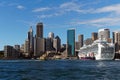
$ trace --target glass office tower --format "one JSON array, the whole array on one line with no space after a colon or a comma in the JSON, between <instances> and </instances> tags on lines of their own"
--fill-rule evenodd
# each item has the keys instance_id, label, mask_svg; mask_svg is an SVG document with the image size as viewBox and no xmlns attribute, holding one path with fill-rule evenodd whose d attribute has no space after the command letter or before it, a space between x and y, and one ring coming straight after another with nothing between
<instances>
[{"instance_id":1,"label":"glass office tower","mask_svg":"<svg viewBox=\"0 0 120 80\"><path fill-rule=\"evenodd\" d=\"M68 56L75 56L75 29L69 29L67 32L67 52Z\"/></svg>"}]
</instances>

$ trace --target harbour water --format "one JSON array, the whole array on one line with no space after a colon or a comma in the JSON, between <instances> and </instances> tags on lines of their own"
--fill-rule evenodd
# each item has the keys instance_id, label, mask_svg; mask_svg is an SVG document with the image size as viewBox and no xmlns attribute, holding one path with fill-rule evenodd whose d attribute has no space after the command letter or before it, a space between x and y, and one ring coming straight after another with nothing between
<instances>
[{"instance_id":1,"label":"harbour water","mask_svg":"<svg viewBox=\"0 0 120 80\"><path fill-rule=\"evenodd\" d=\"M31 60L0 60L0 80L119 80L120 78L120 61L97 61L91 60L87 61L77 60L51 60L47 61Z\"/></svg>"}]
</instances>

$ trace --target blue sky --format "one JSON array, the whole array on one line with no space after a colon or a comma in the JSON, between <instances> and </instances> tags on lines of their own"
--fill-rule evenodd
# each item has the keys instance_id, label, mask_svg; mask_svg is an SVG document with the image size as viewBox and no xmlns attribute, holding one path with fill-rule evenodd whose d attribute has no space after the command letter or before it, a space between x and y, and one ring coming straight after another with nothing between
<instances>
[{"instance_id":1,"label":"blue sky","mask_svg":"<svg viewBox=\"0 0 120 80\"><path fill-rule=\"evenodd\" d=\"M54 32L54 34L59 36L61 38L62 42L62 43L66 43L67 30L70 28L75 28L76 32L76 41L77 39L78 34L84 34L85 38L87 38L91 37L91 33L93 32L97 32L99 28L109 28L111 32L113 31L120 30L120 0L0 0L0 50L2 50L4 46L4 45L8 45L23 44L25 40L27 37L27 33L31 25L33 27L34 33L35 35L36 28L36 24L39 22L43 22L44 26L44 37L47 37L49 32Z\"/></svg>"}]
</instances>

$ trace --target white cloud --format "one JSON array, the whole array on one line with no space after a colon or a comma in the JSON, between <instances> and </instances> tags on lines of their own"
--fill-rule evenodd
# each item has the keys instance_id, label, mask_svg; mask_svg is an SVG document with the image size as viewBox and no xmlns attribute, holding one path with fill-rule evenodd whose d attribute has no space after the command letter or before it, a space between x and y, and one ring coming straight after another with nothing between
<instances>
[{"instance_id":1,"label":"white cloud","mask_svg":"<svg viewBox=\"0 0 120 80\"><path fill-rule=\"evenodd\" d=\"M25 7L21 5L17 5L17 9L20 9L21 10L25 8Z\"/></svg>"},{"instance_id":2,"label":"white cloud","mask_svg":"<svg viewBox=\"0 0 120 80\"><path fill-rule=\"evenodd\" d=\"M113 5L107 6L100 8L99 8L94 11L94 13L103 13L110 12L114 12L118 14L120 14L120 4L117 4Z\"/></svg>"},{"instance_id":3,"label":"white cloud","mask_svg":"<svg viewBox=\"0 0 120 80\"><path fill-rule=\"evenodd\" d=\"M120 25L120 18L114 17L116 18L105 17L107 18L100 18L91 20L83 21L73 22L72 24L79 25L83 24L81 25L87 25L91 26L100 27L112 26L116 26Z\"/></svg>"},{"instance_id":4,"label":"white cloud","mask_svg":"<svg viewBox=\"0 0 120 80\"><path fill-rule=\"evenodd\" d=\"M50 8L46 7L42 7L44 8L37 8L32 11L33 12L40 12L50 10Z\"/></svg>"},{"instance_id":5,"label":"white cloud","mask_svg":"<svg viewBox=\"0 0 120 80\"><path fill-rule=\"evenodd\" d=\"M49 14L47 15L39 15L38 18L46 18L54 16L52 15L54 14Z\"/></svg>"},{"instance_id":6,"label":"white cloud","mask_svg":"<svg viewBox=\"0 0 120 80\"><path fill-rule=\"evenodd\" d=\"M49 8L48 7L42 8L37 8L32 11L33 12L40 12L48 10L54 10L54 12L49 14L39 15L38 18L48 18L56 16L59 16L67 13L72 11L75 12L80 12L84 13L85 11L86 10L82 10L80 9L81 5L76 4L78 3L72 2L68 2L61 4L57 7Z\"/></svg>"},{"instance_id":7,"label":"white cloud","mask_svg":"<svg viewBox=\"0 0 120 80\"><path fill-rule=\"evenodd\" d=\"M62 4L61 4L59 8L63 10L64 11L68 12L68 11L81 12L83 13L87 11L85 10L83 10L81 9L82 5L80 4L78 4L74 2L67 2Z\"/></svg>"},{"instance_id":8,"label":"white cloud","mask_svg":"<svg viewBox=\"0 0 120 80\"><path fill-rule=\"evenodd\" d=\"M85 25L99 27L114 26L120 26L120 4L115 4L113 5L107 6L99 8L94 9L94 8L87 10L88 12L86 13L97 15L99 15L103 13L107 13L107 16L103 16L100 18L94 19L94 16L93 19L83 21L81 20L74 22L76 21L71 22L71 24L78 25Z\"/></svg>"},{"instance_id":9,"label":"white cloud","mask_svg":"<svg viewBox=\"0 0 120 80\"><path fill-rule=\"evenodd\" d=\"M45 14L37 16L39 18L43 18L41 19L45 18L49 18L52 17L59 16L65 13L63 12L55 12L57 13L49 14Z\"/></svg>"}]
</instances>

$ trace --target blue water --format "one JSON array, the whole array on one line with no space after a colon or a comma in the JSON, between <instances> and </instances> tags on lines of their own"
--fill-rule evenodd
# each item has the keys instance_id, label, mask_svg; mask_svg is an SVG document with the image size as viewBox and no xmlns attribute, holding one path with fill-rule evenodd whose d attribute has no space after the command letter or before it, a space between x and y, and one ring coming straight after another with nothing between
<instances>
[{"instance_id":1,"label":"blue water","mask_svg":"<svg viewBox=\"0 0 120 80\"><path fill-rule=\"evenodd\" d=\"M48 61L30 60L0 60L0 80L120 80L120 61L90 61L72 60L52 60Z\"/></svg>"}]
</instances>

